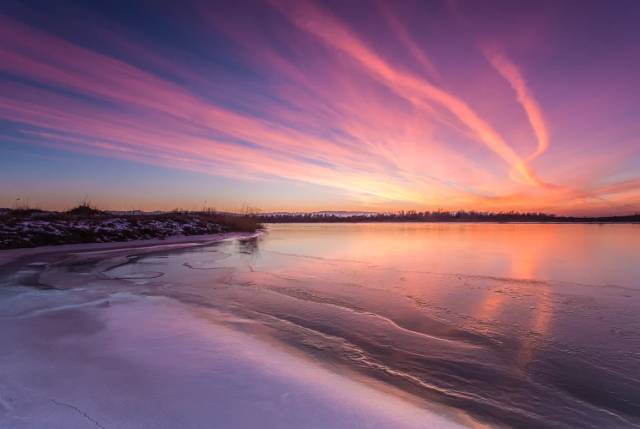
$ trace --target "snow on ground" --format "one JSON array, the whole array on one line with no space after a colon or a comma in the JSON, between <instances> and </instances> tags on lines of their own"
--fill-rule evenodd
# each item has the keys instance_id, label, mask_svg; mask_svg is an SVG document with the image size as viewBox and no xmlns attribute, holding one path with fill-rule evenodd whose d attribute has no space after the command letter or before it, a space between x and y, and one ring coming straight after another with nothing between
<instances>
[{"instance_id":1,"label":"snow on ground","mask_svg":"<svg viewBox=\"0 0 640 429\"><path fill-rule=\"evenodd\" d=\"M122 218L95 218L81 219L69 218L42 220L34 219L18 219L0 220L0 249L39 246L53 244L126 241L133 240L160 238L183 235L193 235L221 233L224 229L221 225L194 217L178 221L169 219L160 220L142 217Z\"/></svg>"}]
</instances>

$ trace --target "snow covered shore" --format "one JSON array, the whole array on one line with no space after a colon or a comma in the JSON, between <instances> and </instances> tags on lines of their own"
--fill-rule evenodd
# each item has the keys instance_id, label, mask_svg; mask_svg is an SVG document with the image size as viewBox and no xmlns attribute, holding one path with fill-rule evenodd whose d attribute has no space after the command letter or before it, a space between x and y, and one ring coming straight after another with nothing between
<instances>
[{"instance_id":1,"label":"snow covered shore","mask_svg":"<svg viewBox=\"0 0 640 429\"><path fill-rule=\"evenodd\" d=\"M71 212L60 213L56 212L26 211L13 210L0 213L0 249L7 249L78 243L102 243L163 238L178 236L189 236L237 231L252 232L261 227L255 219L238 215L226 215L210 212L178 212L151 214L117 216L113 214L81 206L82 212L78 214Z\"/></svg>"},{"instance_id":2,"label":"snow covered shore","mask_svg":"<svg viewBox=\"0 0 640 429\"><path fill-rule=\"evenodd\" d=\"M91 242L119 242L133 240L170 237L168 236L210 234L223 232L222 226L216 223L192 219L181 222L173 220L111 218L99 219L30 220L24 220L13 223L0 223L0 248L6 248L29 247L46 244L61 244Z\"/></svg>"}]
</instances>

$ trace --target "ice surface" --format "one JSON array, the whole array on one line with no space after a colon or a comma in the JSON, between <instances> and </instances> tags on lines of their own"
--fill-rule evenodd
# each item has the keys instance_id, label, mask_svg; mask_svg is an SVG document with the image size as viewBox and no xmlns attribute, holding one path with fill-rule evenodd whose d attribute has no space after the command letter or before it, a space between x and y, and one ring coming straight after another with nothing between
<instances>
[{"instance_id":1,"label":"ice surface","mask_svg":"<svg viewBox=\"0 0 640 429\"><path fill-rule=\"evenodd\" d=\"M0 427L16 429L31 428L63 429L86 428L251 428L456 428L462 426L442 416L397 397L333 372L267 343L215 323L218 314L212 311L195 312L165 298L141 297L119 293L104 303L63 307L24 318L4 318L0 327ZM55 292L52 299L59 300L61 294L74 292Z\"/></svg>"}]
</instances>

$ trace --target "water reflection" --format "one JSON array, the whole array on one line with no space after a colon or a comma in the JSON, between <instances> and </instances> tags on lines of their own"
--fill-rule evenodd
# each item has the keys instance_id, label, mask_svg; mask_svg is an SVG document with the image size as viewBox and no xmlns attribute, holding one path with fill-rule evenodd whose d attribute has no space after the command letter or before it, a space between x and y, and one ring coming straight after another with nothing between
<instances>
[{"instance_id":1,"label":"water reflection","mask_svg":"<svg viewBox=\"0 0 640 429\"><path fill-rule=\"evenodd\" d=\"M238 250L241 253L245 254L258 256L259 248L260 241L263 239L261 235L256 237L242 239L237 240Z\"/></svg>"},{"instance_id":2,"label":"water reflection","mask_svg":"<svg viewBox=\"0 0 640 429\"><path fill-rule=\"evenodd\" d=\"M303 225L270 225L269 249L287 253L335 259L359 260L372 265L380 265L405 270L419 270L444 273L455 273L537 280L548 280L595 284L611 284L637 286L640 275L638 260L640 225L612 225L502 224L352 224L330 225L307 224Z\"/></svg>"}]
</instances>

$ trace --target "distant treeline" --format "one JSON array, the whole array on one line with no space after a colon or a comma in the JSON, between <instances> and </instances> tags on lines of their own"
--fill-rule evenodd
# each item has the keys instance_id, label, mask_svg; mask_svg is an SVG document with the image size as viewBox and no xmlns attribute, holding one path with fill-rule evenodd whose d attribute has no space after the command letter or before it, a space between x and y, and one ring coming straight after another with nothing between
<instances>
[{"instance_id":1,"label":"distant treeline","mask_svg":"<svg viewBox=\"0 0 640 429\"><path fill-rule=\"evenodd\" d=\"M260 222L271 223L317 223L324 222L328 223L387 222L510 222L563 223L635 223L640 222L640 214L620 216L590 217L560 216L552 214L533 212L489 212L467 211L414 211L410 210L393 213L365 214L339 214L341 215L322 213L295 213L261 214L255 215Z\"/></svg>"}]
</instances>

